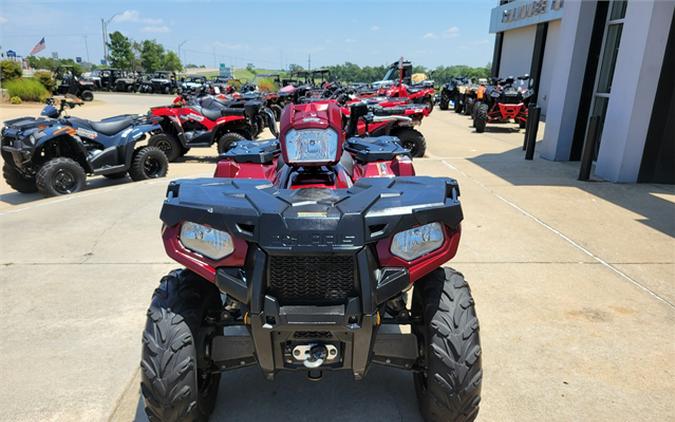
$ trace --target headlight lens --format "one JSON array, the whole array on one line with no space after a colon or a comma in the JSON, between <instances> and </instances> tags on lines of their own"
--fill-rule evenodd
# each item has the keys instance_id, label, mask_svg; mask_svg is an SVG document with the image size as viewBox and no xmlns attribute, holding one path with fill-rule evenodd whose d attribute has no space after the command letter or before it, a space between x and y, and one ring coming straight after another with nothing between
<instances>
[{"instance_id":1,"label":"headlight lens","mask_svg":"<svg viewBox=\"0 0 675 422\"><path fill-rule=\"evenodd\" d=\"M221 259L231 254L234 250L233 240L229 233L211 228L203 225L191 222L184 222L181 227L180 238L181 243L187 248L191 250L214 260Z\"/></svg>"},{"instance_id":2,"label":"headlight lens","mask_svg":"<svg viewBox=\"0 0 675 422\"><path fill-rule=\"evenodd\" d=\"M444 234L442 224L435 222L397 233L394 237L390 250L392 254L401 258L407 261L411 261L435 250L441 247L444 241Z\"/></svg>"},{"instance_id":3,"label":"headlight lens","mask_svg":"<svg viewBox=\"0 0 675 422\"><path fill-rule=\"evenodd\" d=\"M330 129L312 129L296 130L292 129L286 133L285 144L289 162L294 163L300 163L329 162L335 160L337 154L338 136L334 130Z\"/></svg>"}]
</instances>

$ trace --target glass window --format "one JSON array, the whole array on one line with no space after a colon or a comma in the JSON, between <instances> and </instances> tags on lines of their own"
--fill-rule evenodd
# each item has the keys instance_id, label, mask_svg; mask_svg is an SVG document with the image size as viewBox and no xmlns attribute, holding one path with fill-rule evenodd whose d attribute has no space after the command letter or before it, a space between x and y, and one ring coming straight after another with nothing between
<instances>
[{"instance_id":1,"label":"glass window","mask_svg":"<svg viewBox=\"0 0 675 422\"><path fill-rule=\"evenodd\" d=\"M627 4L627 0L614 0L612 4L610 15L610 21L622 19L625 17Z\"/></svg>"},{"instance_id":2,"label":"glass window","mask_svg":"<svg viewBox=\"0 0 675 422\"><path fill-rule=\"evenodd\" d=\"M596 117L598 118L596 130L591 136L596 136L600 137L603 131L605 120L608 102L609 98L604 96L595 96L595 99L592 112L590 118ZM599 152L600 140L599 138L595 143L594 160L596 160Z\"/></svg>"},{"instance_id":3,"label":"glass window","mask_svg":"<svg viewBox=\"0 0 675 422\"><path fill-rule=\"evenodd\" d=\"M612 24L607 26L607 31L599 76L597 89L596 92L601 93L610 93L613 76L615 69L616 63L622 31L623 24Z\"/></svg>"}]
</instances>

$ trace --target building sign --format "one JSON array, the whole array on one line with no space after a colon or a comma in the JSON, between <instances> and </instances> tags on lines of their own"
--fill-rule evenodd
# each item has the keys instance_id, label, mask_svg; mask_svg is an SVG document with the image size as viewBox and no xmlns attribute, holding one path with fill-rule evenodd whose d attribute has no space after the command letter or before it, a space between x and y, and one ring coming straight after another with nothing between
<instances>
[{"instance_id":1,"label":"building sign","mask_svg":"<svg viewBox=\"0 0 675 422\"><path fill-rule=\"evenodd\" d=\"M7 50L6 55L9 58L16 58L17 56L16 52L12 50Z\"/></svg>"},{"instance_id":2,"label":"building sign","mask_svg":"<svg viewBox=\"0 0 675 422\"><path fill-rule=\"evenodd\" d=\"M219 76L227 78L232 78L233 76L232 68L227 66L223 63L219 63Z\"/></svg>"},{"instance_id":3,"label":"building sign","mask_svg":"<svg viewBox=\"0 0 675 422\"><path fill-rule=\"evenodd\" d=\"M554 20L561 19L563 10L564 0L517 0L494 8L491 13L490 30L491 33L502 32L508 30Z\"/></svg>"}]
</instances>

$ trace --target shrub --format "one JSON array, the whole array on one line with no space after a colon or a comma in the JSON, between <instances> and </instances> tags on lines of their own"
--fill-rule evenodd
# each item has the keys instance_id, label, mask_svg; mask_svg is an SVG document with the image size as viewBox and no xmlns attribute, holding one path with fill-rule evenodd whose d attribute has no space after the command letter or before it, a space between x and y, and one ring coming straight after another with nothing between
<instances>
[{"instance_id":1,"label":"shrub","mask_svg":"<svg viewBox=\"0 0 675 422\"><path fill-rule=\"evenodd\" d=\"M22 76L22 69L20 63L12 60L2 60L0 63L0 81L7 81L19 78Z\"/></svg>"},{"instance_id":2,"label":"shrub","mask_svg":"<svg viewBox=\"0 0 675 422\"><path fill-rule=\"evenodd\" d=\"M17 96L14 96L10 98L10 103L13 104L21 104L22 102L21 98Z\"/></svg>"},{"instance_id":3,"label":"shrub","mask_svg":"<svg viewBox=\"0 0 675 422\"><path fill-rule=\"evenodd\" d=\"M49 92L53 92L56 86L56 82L51 72L47 71L35 71L33 77L36 78Z\"/></svg>"},{"instance_id":4,"label":"shrub","mask_svg":"<svg viewBox=\"0 0 675 422\"><path fill-rule=\"evenodd\" d=\"M50 95L46 88L36 79L30 78L21 78L19 79L11 80L4 83L4 87L7 91L9 97L18 97L23 101L29 101L44 102Z\"/></svg>"},{"instance_id":5,"label":"shrub","mask_svg":"<svg viewBox=\"0 0 675 422\"><path fill-rule=\"evenodd\" d=\"M257 82L258 89L263 92L270 92L277 91L276 83L271 79L261 79L255 82Z\"/></svg>"}]
</instances>

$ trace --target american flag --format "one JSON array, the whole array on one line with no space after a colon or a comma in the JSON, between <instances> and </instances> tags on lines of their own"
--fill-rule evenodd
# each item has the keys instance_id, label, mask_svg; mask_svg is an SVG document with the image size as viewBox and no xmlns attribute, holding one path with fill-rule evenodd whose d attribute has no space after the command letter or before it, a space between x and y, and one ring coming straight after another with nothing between
<instances>
[{"instance_id":1,"label":"american flag","mask_svg":"<svg viewBox=\"0 0 675 422\"><path fill-rule=\"evenodd\" d=\"M30 52L29 55L30 56L34 55L43 50L46 48L45 38L43 37L35 46Z\"/></svg>"}]
</instances>

